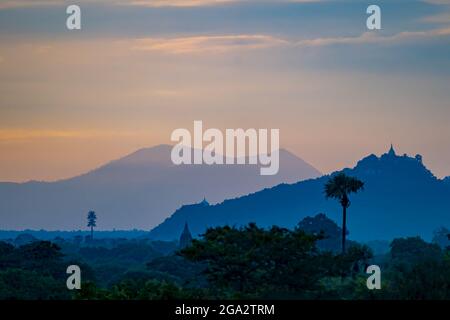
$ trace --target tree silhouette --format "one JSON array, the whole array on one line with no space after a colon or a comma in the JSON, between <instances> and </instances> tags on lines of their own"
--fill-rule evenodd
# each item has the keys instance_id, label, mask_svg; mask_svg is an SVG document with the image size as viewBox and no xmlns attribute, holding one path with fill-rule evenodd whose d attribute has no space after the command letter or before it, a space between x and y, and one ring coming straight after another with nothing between
<instances>
[{"instance_id":1,"label":"tree silhouette","mask_svg":"<svg viewBox=\"0 0 450 320\"><path fill-rule=\"evenodd\" d=\"M343 210L343 216L342 239L342 253L345 254L345 243L347 230L346 229L346 218L347 210L351 203L349 199L349 193L356 193L364 187L364 183L356 178L348 176L343 173L341 173L334 176L329 179L325 186L325 193L327 198L333 198L338 200L342 206Z\"/></svg>"},{"instance_id":2,"label":"tree silhouette","mask_svg":"<svg viewBox=\"0 0 450 320\"><path fill-rule=\"evenodd\" d=\"M87 226L91 228L91 241L93 238L93 228L96 227L96 223L97 217L95 211L89 211L87 219L88 219L88 224Z\"/></svg>"}]
</instances>

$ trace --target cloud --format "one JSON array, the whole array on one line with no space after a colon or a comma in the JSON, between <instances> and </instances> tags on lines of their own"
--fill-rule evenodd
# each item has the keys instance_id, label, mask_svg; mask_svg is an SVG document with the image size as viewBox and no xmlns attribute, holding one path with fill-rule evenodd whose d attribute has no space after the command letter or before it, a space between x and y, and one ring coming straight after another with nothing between
<instances>
[{"instance_id":1,"label":"cloud","mask_svg":"<svg viewBox=\"0 0 450 320\"><path fill-rule=\"evenodd\" d=\"M302 40L296 43L296 46L314 47L345 44L352 45L362 44L381 43L398 43L403 41L414 40L420 38L424 38L444 36L450 35L450 27L448 28L435 29L426 31L407 31L388 36L381 36L374 32L367 32L355 37L339 37L321 38Z\"/></svg>"},{"instance_id":2,"label":"cloud","mask_svg":"<svg viewBox=\"0 0 450 320\"><path fill-rule=\"evenodd\" d=\"M36 130L14 129L0 129L0 141L23 140L27 140L39 138L68 138L81 137L85 134L81 133L83 132L71 131L43 130Z\"/></svg>"},{"instance_id":3,"label":"cloud","mask_svg":"<svg viewBox=\"0 0 450 320\"><path fill-rule=\"evenodd\" d=\"M237 35L203 36L192 36L172 38L147 38L137 39L131 42L131 46L132 50L141 51L158 52L170 54L189 54L212 53L222 53L237 50L263 49L277 47L319 47L335 45L355 45L385 43L400 43L405 41L444 36L450 35L450 27L423 31L407 31L387 36L382 36L375 32L366 32L360 35L351 37L336 37L307 39L298 41L287 40L269 35L247 35L249 34Z\"/></svg>"},{"instance_id":4,"label":"cloud","mask_svg":"<svg viewBox=\"0 0 450 320\"><path fill-rule=\"evenodd\" d=\"M65 1L59 0L4 0L0 2L0 9L22 8L26 7L47 6L63 5Z\"/></svg>"},{"instance_id":5,"label":"cloud","mask_svg":"<svg viewBox=\"0 0 450 320\"><path fill-rule=\"evenodd\" d=\"M317 2L321 0L268 0L264 1L258 0L123 0L119 3L123 4L144 6L153 7L170 7L168 6L177 7L186 7L205 6L220 5L232 3L256 3L267 2L280 3L284 2L288 3L291 2L298 3Z\"/></svg>"},{"instance_id":6,"label":"cloud","mask_svg":"<svg viewBox=\"0 0 450 320\"><path fill-rule=\"evenodd\" d=\"M441 13L443 14L439 14L425 17L426 18L421 19L421 21L429 23L442 24L450 24L450 13Z\"/></svg>"},{"instance_id":7,"label":"cloud","mask_svg":"<svg viewBox=\"0 0 450 320\"><path fill-rule=\"evenodd\" d=\"M442 5L450 5L450 0L422 0L425 2L433 4Z\"/></svg>"},{"instance_id":8,"label":"cloud","mask_svg":"<svg viewBox=\"0 0 450 320\"><path fill-rule=\"evenodd\" d=\"M206 6L221 5L235 3L261 3L261 0L80 0L76 3L80 5L87 4L95 4L118 5L143 6L146 7L195 7ZM50 6L60 6L68 3L63 0L2 0L0 4L0 9L23 8L27 7ZM263 0L264 2L271 3L290 2L299 3L303 3L323 1L324 0Z\"/></svg>"},{"instance_id":9,"label":"cloud","mask_svg":"<svg viewBox=\"0 0 450 320\"><path fill-rule=\"evenodd\" d=\"M121 4L128 5L144 6L151 7L166 7L170 6L177 7L187 7L204 6L222 4L232 3L233 2L237 2L237 0L130 0L126 1L120 1Z\"/></svg>"},{"instance_id":10,"label":"cloud","mask_svg":"<svg viewBox=\"0 0 450 320\"><path fill-rule=\"evenodd\" d=\"M211 52L220 53L238 49L257 49L266 48L289 44L289 42L278 38L267 35L222 35L220 36L197 36L173 38L150 38L138 39L134 41L134 45L132 49L143 51L157 51L165 53L179 54L190 53L200 53Z\"/></svg>"},{"instance_id":11,"label":"cloud","mask_svg":"<svg viewBox=\"0 0 450 320\"><path fill-rule=\"evenodd\" d=\"M77 138L82 139L89 138L108 137L112 137L133 136L139 134L135 132L102 131L92 131L86 130L82 131L70 130L51 130L29 129L0 129L0 142L23 141L29 141L37 139L51 139L55 138L59 139L68 138Z\"/></svg>"}]
</instances>

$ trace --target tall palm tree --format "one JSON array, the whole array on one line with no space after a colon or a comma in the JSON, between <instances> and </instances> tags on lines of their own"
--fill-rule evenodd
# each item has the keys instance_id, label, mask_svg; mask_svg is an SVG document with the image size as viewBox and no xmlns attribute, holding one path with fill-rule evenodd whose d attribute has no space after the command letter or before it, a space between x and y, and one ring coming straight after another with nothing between
<instances>
[{"instance_id":1,"label":"tall palm tree","mask_svg":"<svg viewBox=\"0 0 450 320\"><path fill-rule=\"evenodd\" d=\"M348 176L343 173L341 173L334 176L329 179L325 186L325 193L327 198L333 198L339 200L340 203L343 209L343 216L342 239L342 253L345 254L346 228L346 220L347 210L351 203L349 199L349 193L356 193L360 190L364 188L364 183L356 178Z\"/></svg>"},{"instance_id":2,"label":"tall palm tree","mask_svg":"<svg viewBox=\"0 0 450 320\"><path fill-rule=\"evenodd\" d=\"M89 211L87 219L88 219L88 224L87 226L91 228L91 240L93 240L93 228L96 227L96 221L97 217L95 211Z\"/></svg>"}]
</instances>

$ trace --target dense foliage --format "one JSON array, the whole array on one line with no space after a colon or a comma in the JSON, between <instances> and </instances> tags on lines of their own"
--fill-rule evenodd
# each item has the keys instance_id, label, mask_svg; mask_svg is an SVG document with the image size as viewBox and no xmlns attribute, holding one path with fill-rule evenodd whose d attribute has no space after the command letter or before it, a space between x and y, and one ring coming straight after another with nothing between
<instances>
[{"instance_id":1,"label":"dense foliage","mask_svg":"<svg viewBox=\"0 0 450 320\"><path fill-rule=\"evenodd\" d=\"M275 227L264 229L252 224L239 228L226 226L209 229L201 238L193 240L191 245L179 251L176 242L156 242L145 239L112 239L83 242L78 239L57 239L53 242L33 240L29 243L19 246L0 241L0 299L205 299L265 298L284 299L450 299L450 248L440 246L437 242L428 243L418 237L393 239L388 252L374 256L367 246L352 241L344 255L339 252L339 228L323 215L303 220L294 230ZM78 264L82 270L82 290L69 292L66 287L66 267L71 264ZM366 286L367 275L365 271L369 264L378 264L382 271L382 290L368 290ZM324 232L319 232L314 223L324 223Z\"/></svg>"}]
</instances>

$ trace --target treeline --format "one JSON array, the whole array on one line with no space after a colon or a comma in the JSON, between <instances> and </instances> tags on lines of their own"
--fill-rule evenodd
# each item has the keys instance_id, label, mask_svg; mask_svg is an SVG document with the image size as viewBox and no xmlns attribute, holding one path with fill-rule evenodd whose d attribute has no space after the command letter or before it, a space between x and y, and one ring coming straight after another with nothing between
<instances>
[{"instance_id":1,"label":"treeline","mask_svg":"<svg viewBox=\"0 0 450 320\"><path fill-rule=\"evenodd\" d=\"M317 231L308 220L309 231L305 231L305 222L293 230L276 227L263 229L254 224L239 228L225 226L210 229L200 238L192 241L191 245L179 251L174 243L155 243L145 240L131 240L106 247L82 246L64 242L57 244L45 241L39 241L18 247L0 241L0 299L210 299L440 299L450 299L450 253L448 248L416 238L401 238L393 240L388 253L374 256L369 247L350 241L345 254L340 253L338 235L340 230L327 222L328 233L335 234L337 238ZM82 289L78 291L67 291L65 269L68 264L78 264L82 270ZM371 264L379 264L382 274L382 290L368 290L366 286L367 275L364 270ZM318 216L323 223L325 216Z\"/></svg>"},{"instance_id":2,"label":"treeline","mask_svg":"<svg viewBox=\"0 0 450 320\"><path fill-rule=\"evenodd\" d=\"M72 295L65 286L66 276L65 271L67 266L64 265L62 258L63 257L58 246L48 241L39 241L16 248L12 245L4 242L0 242L0 299L14 299L33 300L37 299L41 300L48 299L70 299ZM89 276L88 267L83 265L86 270Z\"/></svg>"},{"instance_id":3,"label":"treeline","mask_svg":"<svg viewBox=\"0 0 450 320\"><path fill-rule=\"evenodd\" d=\"M97 288L92 282L77 294L77 299L331 299L450 299L450 257L449 248L442 249L436 244L427 243L418 237L394 239L391 244L389 253L381 256L374 257L370 249L363 245L352 243L344 255L332 251L319 249L316 243L323 240L324 235L311 235L298 228L293 231L276 227L266 230L259 228L253 223L243 228L222 227L209 229L201 239L193 241L192 245L180 251L176 255L148 264L149 268L156 267L160 270L172 275L181 270L190 270L183 275L184 281L180 282L148 278L127 278L107 289ZM382 269L382 290L368 290L366 284L367 276L365 272L367 265L377 263Z\"/></svg>"}]
</instances>

